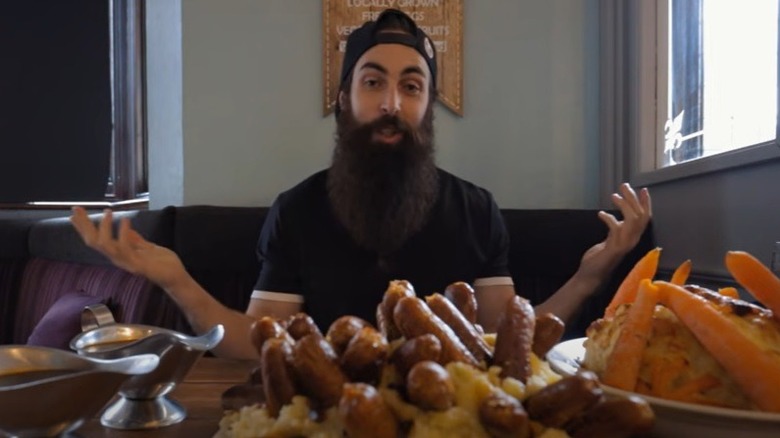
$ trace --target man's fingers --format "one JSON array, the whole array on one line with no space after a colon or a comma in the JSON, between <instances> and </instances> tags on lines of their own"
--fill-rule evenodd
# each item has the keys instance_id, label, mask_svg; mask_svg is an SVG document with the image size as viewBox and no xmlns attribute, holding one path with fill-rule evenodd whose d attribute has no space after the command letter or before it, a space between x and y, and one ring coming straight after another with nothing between
<instances>
[{"instance_id":1,"label":"man's fingers","mask_svg":"<svg viewBox=\"0 0 780 438\"><path fill-rule=\"evenodd\" d=\"M612 197L612 202L621 212L624 220L630 220L637 216L637 213L627 200L619 194L613 192Z\"/></svg>"},{"instance_id":2,"label":"man's fingers","mask_svg":"<svg viewBox=\"0 0 780 438\"><path fill-rule=\"evenodd\" d=\"M598 211L598 217L606 224L610 231L617 229L620 225L619 221L615 217L615 216L611 214L604 211Z\"/></svg>"},{"instance_id":3,"label":"man's fingers","mask_svg":"<svg viewBox=\"0 0 780 438\"><path fill-rule=\"evenodd\" d=\"M640 204L648 217L652 217L652 203L649 191L646 187L640 190L639 197Z\"/></svg>"},{"instance_id":4,"label":"man's fingers","mask_svg":"<svg viewBox=\"0 0 780 438\"><path fill-rule=\"evenodd\" d=\"M104 213L99 225L98 230L98 243L101 245L105 245L109 243L113 240L112 221L112 211L109 209L105 209Z\"/></svg>"},{"instance_id":5,"label":"man's fingers","mask_svg":"<svg viewBox=\"0 0 780 438\"><path fill-rule=\"evenodd\" d=\"M634 214L641 215L643 211L643 208L638 198L636 193L629 183L624 183L620 185L619 190L622 197L626 202L626 203L632 210Z\"/></svg>"},{"instance_id":6,"label":"man's fingers","mask_svg":"<svg viewBox=\"0 0 780 438\"><path fill-rule=\"evenodd\" d=\"M97 230L96 228L89 218L86 210L80 207L73 207L72 212L73 213L70 220L77 232L78 232L82 239L88 246L92 246L97 238Z\"/></svg>"},{"instance_id":7,"label":"man's fingers","mask_svg":"<svg viewBox=\"0 0 780 438\"><path fill-rule=\"evenodd\" d=\"M119 241L121 245L134 249L149 249L155 245L147 241L136 231L131 226L129 218L124 218L120 221L119 234Z\"/></svg>"},{"instance_id":8,"label":"man's fingers","mask_svg":"<svg viewBox=\"0 0 780 438\"><path fill-rule=\"evenodd\" d=\"M117 238L120 245L129 245L132 243L131 240L130 231L131 231L129 219L127 218L121 218L119 226L118 234Z\"/></svg>"}]
</instances>

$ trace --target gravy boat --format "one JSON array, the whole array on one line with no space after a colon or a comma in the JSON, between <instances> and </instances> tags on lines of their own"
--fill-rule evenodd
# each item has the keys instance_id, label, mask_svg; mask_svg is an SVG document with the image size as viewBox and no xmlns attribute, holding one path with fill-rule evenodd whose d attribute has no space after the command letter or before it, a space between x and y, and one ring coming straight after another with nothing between
<instances>
[{"instance_id":1,"label":"gravy boat","mask_svg":"<svg viewBox=\"0 0 780 438\"><path fill-rule=\"evenodd\" d=\"M82 319L83 332L72 339L69 346L79 354L92 358L117 359L150 352L159 356L159 365L150 372L131 377L119 389L120 398L106 408L101 417L101 424L109 428L122 429L152 429L167 426L181 422L187 415L186 409L168 395L183 379L198 359L207 351L215 347L224 337L224 326L217 325L203 335L195 337L164 328L138 324L123 324L115 322L110 310L104 305L98 304L85 308Z\"/></svg>"},{"instance_id":2,"label":"gravy boat","mask_svg":"<svg viewBox=\"0 0 780 438\"><path fill-rule=\"evenodd\" d=\"M23 437L58 436L71 432L96 415L117 392L121 385L132 377L152 372L159 363L159 356L152 354L131 355L125 357L107 360L80 356L75 353L53 348L21 345L0 346L0 406L0 435Z\"/></svg>"}]
</instances>

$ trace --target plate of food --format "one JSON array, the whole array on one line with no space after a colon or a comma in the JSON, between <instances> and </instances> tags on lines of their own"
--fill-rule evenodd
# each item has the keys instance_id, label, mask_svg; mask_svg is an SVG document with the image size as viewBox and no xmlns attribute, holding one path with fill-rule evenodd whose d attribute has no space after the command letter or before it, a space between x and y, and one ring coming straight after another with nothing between
<instances>
[{"instance_id":1,"label":"plate of food","mask_svg":"<svg viewBox=\"0 0 780 438\"><path fill-rule=\"evenodd\" d=\"M637 395L647 400L656 414L655 426L648 436L657 437L683 437L700 436L710 438L729 437L761 438L780 437L780 414L775 413L710 406L670 400L615 388L602 384L604 393L618 395ZM552 369L563 375L573 375L581 370L586 351L584 345L587 338L578 338L565 341L555 346L547 355L547 359Z\"/></svg>"},{"instance_id":2,"label":"plate of food","mask_svg":"<svg viewBox=\"0 0 780 438\"><path fill-rule=\"evenodd\" d=\"M649 402L657 417L651 435L659 437L693 436L762 438L780 436L780 317L780 280L752 256L743 252L727 252L726 264L735 279L764 306L745 301L732 287L713 290L685 283L691 265L687 261L677 270L670 281L652 281L661 250L657 248L640 261L618 290L603 317L591 324L586 333L587 337L565 341L554 346L546 357L552 369L565 376L586 370L596 373L606 394L640 396Z\"/></svg>"},{"instance_id":3,"label":"plate of food","mask_svg":"<svg viewBox=\"0 0 780 438\"><path fill-rule=\"evenodd\" d=\"M529 438L600 437L627 437L649 429L655 416L646 401L636 397L605 396L593 372L564 376L553 372L543 355L559 341L563 322L550 315L537 315L529 302L519 296L512 299L504 309L495 334L483 334L476 325L474 292L464 283L454 284L462 293L433 294L420 299L407 281L392 281L377 309L377 326L348 314L338 319L322 333L307 314L299 314L283 321L266 316L253 324L251 337L260 354L259 367L245 387L235 387L223 394L223 406L228 406L216 438L280 436L408 438L521 436Z\"/></svg>"}]
</instances>

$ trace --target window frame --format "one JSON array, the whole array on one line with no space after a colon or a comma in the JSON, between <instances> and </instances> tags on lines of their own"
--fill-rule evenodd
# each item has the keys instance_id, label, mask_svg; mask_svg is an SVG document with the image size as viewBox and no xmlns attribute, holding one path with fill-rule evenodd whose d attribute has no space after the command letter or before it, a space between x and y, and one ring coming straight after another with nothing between
<instances>
[{"instance_id":1,"label":"window frame","mask_svg":"<svg viewBox=\"0 0 780 438\"><path fill-rule=\"evenodd\" d=\"M112 38L112 88L114 125L112 143L112 156L106 195L107 202L139 201L148 201L148 177L145 96L146 92L145 73L145 10L143 0L111 0Z\"/></svg>"},{"instance_id":2,"label":"window frame","mask_svg":"<svg viewBox=\"0 0 780 438\"><path fill-rule=\"evenodd\" d=\"M669 8L669 0L639 1L637 27L638 48L637 71L637 96L640 103L651 103L637 105L637 118L638 140L630 170L630 178L633 184L642 186L656 184L716 172L722 172L737 168L780 159L780 138L731 151L661 168L656 168L657 164L663 160L663 127L667 117L668 87L668 76L656 73L667 71L669 63L668 56L669 32L668 26ZM780 122L775 130L780 134ZM778 70L778 84L780 84L780 70ZM780 105L777 118L780 121Z\"/></svg>"}]
</instances>

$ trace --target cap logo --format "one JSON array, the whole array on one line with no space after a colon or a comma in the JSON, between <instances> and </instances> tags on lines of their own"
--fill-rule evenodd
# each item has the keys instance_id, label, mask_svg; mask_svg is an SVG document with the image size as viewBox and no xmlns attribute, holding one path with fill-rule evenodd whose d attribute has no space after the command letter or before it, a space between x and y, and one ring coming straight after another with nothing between
<instances>
[{"instance_id":1,"label":"cap logo","mask_svg":"<svg viewBox=\"0 0 780 438\"><path fill-rule=\"evenodd\" d=\"M434 57L434 52L432 44L430 38L426 37L424 39L424 48L429 58L433 59Z\"/></svg>"}]
</instances>

